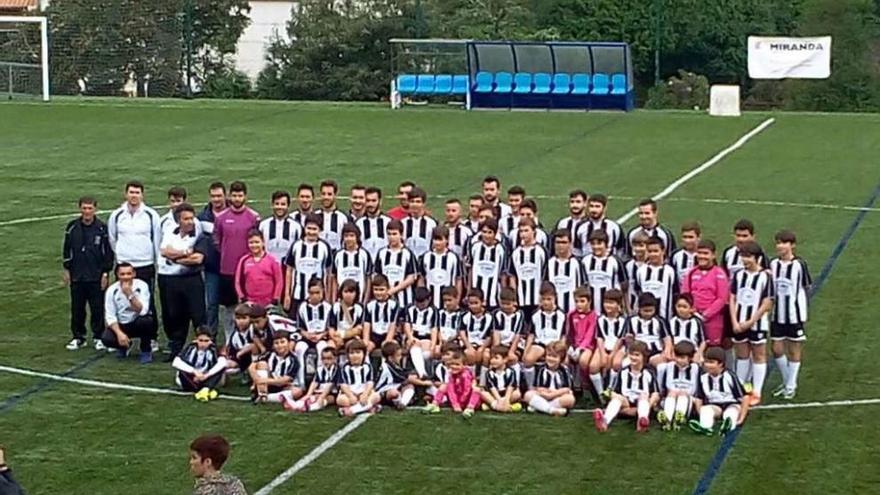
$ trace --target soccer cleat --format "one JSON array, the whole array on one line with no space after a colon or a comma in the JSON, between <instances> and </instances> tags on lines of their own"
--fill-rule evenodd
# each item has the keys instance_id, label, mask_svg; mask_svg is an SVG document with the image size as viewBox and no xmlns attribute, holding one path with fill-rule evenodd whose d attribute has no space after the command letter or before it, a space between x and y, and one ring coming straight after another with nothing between
<instances>
[{"instance_id":1,"label":"soccer cleat","mask_svg":"<svg viewBox=\"0 0 880 495\"><path fill-rule=\"evenodd\" d=\"M782 396L783 399L787 400L791 400L795 398L796 396L796 389L792 389L794 390L786 390Z\"/></svg>"},{"instance_id":2,"label":"soccer cleat","mask_svg":"<svg viewBox=\"0 0 880 495\"><path fill-rule=\"evenodd\" d=\"M383 407L381 404L375 404L370 410L371 413L374 414L380 413L382 411Z\"/></svg>"},{"instance_id":3,"label":"soccer cleat","mask_svg":"<svg viewBox=\"0 0 880 495\"><path fill-rule=\"evenodd\" d=\"M637 429L636 427L637 432L643 433L648 431L650 423L649 417L640 417L637 421Z\"/></svg>"},{"instance_id":4,"label":"soccer cleat","mask_svg":"<svg viewBox=\"0 0 880 495\"><path fill-rule=\"evenodd\" d=\"M526 411L529 413L535 413L536 411L536 409L529 405L528 407L527 405Z\"/></svg>"},{"instance_id":5,"label":"soccer cleat","mask_svg":"<svg viewBox=\"0 0 880 495\"><path fill-rule=\"evenodd\" d=\"M601 392L600 397L606 401L606 402L610 400L612 392L610 388L607 388Z\"/></svg>"},{"instance_id":6,"label":"soccer cleat","mask_svg":"<svg viewBox=\"0 0 880 495\"><path fill-rule=\"evenodd\" d=\"M121 360L127 358L128 352L128 348L119 348L117 349L116 350L116 357Z\"/></svg>"},{"instance_id":7,"label":"soccer cleat","mask_svg":"<svg viewBox=\"0 0 880 495\"><path fill-rule=\"evenodd\" d=\"M730 418L724 418L721 425L719 432L720 435L724 436L728 434L733 428L733 424Z\"/></svg>"},{"instance_id":8,"label":"soccer cleat","mask_svg":"<svg viewBox=\"0 0 880 495\"><path fill-rule=\"evenodd\" d=\"M761 404L761 395L753 392L751 395L750 400L750 406L753 407Z\"/></svg>"},{"instance_id":9,"label":"soccer cleat","mask_svg":"<svg viewBox=\"0 0 880 495\"><path fill-rule=\"evenodd\" d=\"M78 339L74 338L65 346L66 349L71 351L75 351L85 346L85 341L83 340Z\"/></svg>"},{"instance_id":10,"label":"soccer cleat","mask_svg":"<svg viewBox=\"0 0 880 495\"><path fill-rule=\"evenodd\" d=\"M431 414L436 414L440 412L440 407L434 403L430 403L427 405L422 409L424 413Z\"/></svg>"},{"instance_id":11,"label":"soccer cleat","mask_svg":"<svg viewBox=\"0 0 880 495\"><path fill-rule=\"evenodd\" d=\"M777 388L773 390L772 395L774 397L780 397L784 395L786 389L784 384L780 384Z\"/></svg>"},{"instance_id":12,"label":"soccer cleat","mask_svg":"<svg viewBox=\"0 0 880 495\"><path fill-rule=\"evenodd\" d=\"M209 398L209 389L207 388L202 388L194 394L195 401L196 400L202 402L208 402Z\"/></svg>"},{"instance_id":13,"label":"soccer cleat","mask_svg":"<svg viewBox=\"0 0 880 495\"><path fill-rule=\"evenodd\" d=\"M151 348L151 352L156 353L158 353L160 349L159 346L158 340L151 340L150 343Z\"/></svg>"},{"instance_id":14,"label":"soccer cleat","mask_svg":"<svg viewBox=\"0 0 880 495\"><path fill-rule=\"evenodd\" d=\"M96 339L98 340L94 340L94 342L93 346L95 351L105 351L109 350L100 339Z\"/></svg>"},{"instance_id":15,"label":"soccer cleat","mask_svg":"<svg viewBox=\"0 0 880 495\"><path fill-rule=\"evenodd\" d=\"M689 428L696 433L705 436L713 436L713 430L708 428L703 427L698 420L692 420L688 422Z\"/></svg>"},{"instance_id":16,"label":"soccer cleat","mask_svg":"<svg viewBox=\"0 0 880 495\"><path fill-rule=\"evenodd\" d=\"M568 410L564 408L558 407L560 408L553 408L551 409L549 414L552 416L557 417L563 417L568 415Z\"/></svg>"},{"instance_id":17,"label":"soccer cleat","mask_svg":"<svg viewBox=\"0 0 880 495\"><path fill-rule=\"evenodd\" d=\"M140 364L145 365L153 362L153 356L151 352L141 352L139 358L139 360Z\"/></svg>"},{"instance_id":18,"label":"soccer cleat","mask_svg":"<svg viewBox=\"0 0 880 495\"><path fill-rule=\"evenodd\" d=\"M664 410L660 410L656 415L658 423L660 423L662 430L667 431L671 430L671 423Z\"/></svg>"},{"instance_id":19,"label":"soccer cleat","mask_svg":"<svg viewBox=\"0 0 880 495\"><path fill-rule=\"evenodd\" d=\"M218 391L214 389L210 389L208 396L209 400L215 400L219 397L219 393Z\"/></svg>"},{"instance_id":20,"label":"soccer cleat","mask_svg":"<svg viewBox=\"0 0 880 495\"><path fill-rule=\"evenodd\" d=\"M743 387L745 394L751 394L753 390L753 386L751 382L748 382L743 384Z\"/></svg>"},{"instance_id":21,"label":"soccer cleat","mask_svg":"<svg viewBox=\"0 0 880 495\"><path fill-rule=\"evenodd\" d=\"M596 430L601 433L607 431L608 427L607 423L604 417L604 413L600 409L596 409L593 413L594 422Z\"/></svg>"},{"instance_id":22,"label":"soccer cleat","mask_svg":"<svg viewBox=\"0 0 880 495\"><path fill-rule=\"evenodd\" d=\"M518 413L522 411L523 409L522 404L518 403L515 403L511 405L511 412Z\"/></svg>"},{"instance_id":23,"label":"soccer cleat","mask_svg":"<svg viewBox=\"0 0 880 495\"><path fill-rule=\"evenodd\" d=\"M469 419L472 418L474 414L474 410L470 408L466 408L462 413L462 417L465 419Z\"/></svg>"},{"instance_id":24,"label":"soccer cleat","mask_svg":"<svg viewBox=\"0 0 880 495\"><path fill-rule=\"evenodd\" d=\"M482 405L481 403L481 410L487 412L491 410L491 407L487 404L483 403Z\"/></svg>"},{"instance_id":25,"label":"soccer cleat","mask_svg":"<svg viewBox=\"0 0 880 495\"><path fill-rule=\"evenodd\" d=\"M681 430L681 426L685 424L686 420L684 413L679 411L675 413L672 424L674 432L675 431Z\"/></svg>"}]
</instances>

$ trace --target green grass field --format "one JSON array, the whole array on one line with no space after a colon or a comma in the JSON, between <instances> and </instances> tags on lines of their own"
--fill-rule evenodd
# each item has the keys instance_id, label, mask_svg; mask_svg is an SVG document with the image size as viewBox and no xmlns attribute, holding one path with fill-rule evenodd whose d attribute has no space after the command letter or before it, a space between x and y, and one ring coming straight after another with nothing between
<instances>
[{"instance_id":1,"label":"green grass field","mask_svg":"<svg viewBox=\"0 0 880 495\"><path fill-rule=\"evenodd\" d=\"M356 182L379 185L389 192L403 178L423 184L431 196L469 196L489 172L541 198L539 216L548 224L565 213L569 188L612 194L611 216L617 217L729 145L770 116L777 122L725 159L689 181L661 203L661 221L675 229L684 220L700 220L706 237L726 246L733 222L744 217L755 221L761 243L772 253L772 233L785 226L798 232L799 250L817 276L880 183L880 115L747 114L736 119L718 119L695 113L505 113L423 109L393 112L379 106L294 103L63 101L48 104L0 103L0 315L0 365L145 387L170 388L171 368L159 362L144 366L83 350L68 353L68 296L60 278L62 230L67 218L40 219L74 212L78 195L96 194L102 209L114 209L122 200L122 183L133 177L145 181L148 202L160 206L170 185L186 185L193 201L205 201L209 181L245 179L258 209L266 213L270 191L333 177L345 188ZM272 493L692 493L722 441L658 430L637 436L631 423L617 422L606 435L595 434L589 414L573 414L566 418L478 414L470 423L449 415L384 412L370 419ZM181 397L92 387L0 372L0 439L22 484L35 494L185 494L192 484L187 468L187 443L201 432L220 432L232 441L234 451L226 469L241 476L251 492L264 486L347 423L330 411L304 417L230 400L203 404ZM711 485L710 493L877 493L880 432L869 419L880 411L879 405L755 410ZM880 211L867 211L813 303L798 402L880 398L880 368L873 343L880 311L876 303L875 259L880 238ZM765 387L773 388L780 380L774 371ZM440 210L439 198L428 204Z\"/></svg>"}]
</instances>

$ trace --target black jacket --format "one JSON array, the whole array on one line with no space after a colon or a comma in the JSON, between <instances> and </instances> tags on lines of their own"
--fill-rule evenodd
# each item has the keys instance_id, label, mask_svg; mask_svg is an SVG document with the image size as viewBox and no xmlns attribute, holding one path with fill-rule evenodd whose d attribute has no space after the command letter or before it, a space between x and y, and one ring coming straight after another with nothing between
<instances>
[{"instance_id":1,"label":"black jacket","mask_svg":"<svg viewBox=\"0 0 880 495\"><path fill-rule=\"evenodd\" d=\"M89 225L85 225L79 218L70 222L66 227L63 248L63 267L70 271L71 282L95 282L100 281L102 274L110 272L113 268L114 256L110 243L106 225L97 218Z\"/></svg>"}]
</instances>

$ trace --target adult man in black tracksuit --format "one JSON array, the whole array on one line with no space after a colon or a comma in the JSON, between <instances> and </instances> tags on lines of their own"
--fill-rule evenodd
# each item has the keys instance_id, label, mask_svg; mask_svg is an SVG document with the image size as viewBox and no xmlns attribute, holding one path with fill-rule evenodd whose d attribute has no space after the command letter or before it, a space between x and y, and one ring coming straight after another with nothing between
<instances>
[{"instance_id":1,"label":"adult man in black tracksuit","mask_svg":"<svg viewBox=\"0 0 880 495\"><path fill-rule=\"evenodd\" d=\"M71 298L71 331L74 338L65 346L69 350L76 350L86 345L86 306L88 305L91 318L91 327L95 350L105 350L101 338L104 328L104 292L109 282L109 272L113 269L114 255L110 245L107 227L96 215L97 203L93 197L82 197L79 201L80 217L70 222L66 227L63 248L64 281L70 286Z\"/></svg>"}]
</instances>

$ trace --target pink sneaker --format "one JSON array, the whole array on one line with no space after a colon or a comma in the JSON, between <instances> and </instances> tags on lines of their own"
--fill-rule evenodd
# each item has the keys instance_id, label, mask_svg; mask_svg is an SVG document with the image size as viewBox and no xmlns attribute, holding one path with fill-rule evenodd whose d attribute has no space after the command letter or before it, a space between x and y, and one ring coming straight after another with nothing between
<instances>
[{"instance_id":1,"label":"pink sneaker","mask_svg":"<svg viewBox=\"0 0 880 495\"><path fill-rule=\"evenodd\" d=\"M603 411L597 408L593 413L593 417L596 430L601 433L607 431L608 427L607 423L605 420Z\"/></svg>"},{"instance_id":2,"label":"pink sneaker","mask_svg":"<svg viewBox=\"0 0 880 495\"><path fill-rule=\"evenodd\" d=\"M648 417L642 417L637 419L637 432L647 432L649 427L650 421Z\"/></svg>"}]
</instances>

